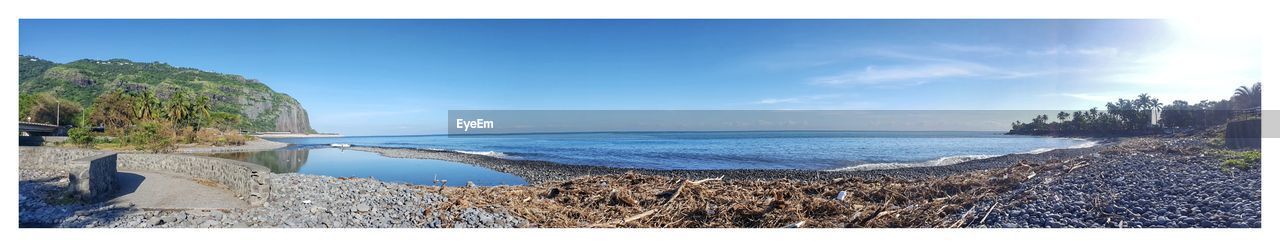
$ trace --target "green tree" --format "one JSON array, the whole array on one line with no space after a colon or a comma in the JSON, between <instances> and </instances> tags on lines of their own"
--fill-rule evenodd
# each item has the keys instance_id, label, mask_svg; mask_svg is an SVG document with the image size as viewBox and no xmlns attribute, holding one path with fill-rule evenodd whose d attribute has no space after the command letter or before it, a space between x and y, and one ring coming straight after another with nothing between
<instances>
[{"instance_id":1,"label":"green tree","mask_svg":"<svg viewBox=\"0 0 1280 247\"><path fill-rule=\"evenodd\" d=\"M1232 98L1232 102L1236 109L1249 109L1261 106L1262 99L1261 96L1261 85L1259 81L1251 87L1241 86L1235 90Z\"/></svg>"},{"instance_id":2,"label":"green tree","mask_svg":"<svg viewBox=\"0 0 1280 247\"><path fill-rule=\"evenodd\" d=\"M72 125L76 124L76 116L80 114L83 110L79 104L74 102L58 98L49 93L42 93L36 95L29 99L26 116L20 120L24 121L62 125Z\"/></svg>"},{"instance_id":3,"label":"green tree","mask_svg":"<svg viewBox=\"0 0 1280 247\"><path fill-rule=\"evenodd\" d=\"M135 99L130 95L118 90L99 95L94 101L89 110L87 120L87 124L91 126L101 126L105 128L107 133L114 136L122 135L126 127L140 119L135 113L133 109Z\"/></svg>"},{"instance_id":4,"label":"green tree","mask_svg":"<svg viewBox=\"0 0 1280 247\"><path fill-rule=\"evenodd\" d=\"M179 91L172 94L168 100L163 103L168 120L176 123L180 126L185 126L187 122L189 106L189 102L187 102L187 98L183 92Z\"/></svg>"}]
</instances>

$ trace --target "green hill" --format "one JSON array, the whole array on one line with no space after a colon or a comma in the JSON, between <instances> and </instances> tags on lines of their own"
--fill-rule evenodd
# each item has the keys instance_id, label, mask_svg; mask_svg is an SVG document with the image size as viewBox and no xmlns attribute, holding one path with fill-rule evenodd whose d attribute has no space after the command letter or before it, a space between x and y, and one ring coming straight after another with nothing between
<instances>
[{"instance_id":1,"label":"green hill","mask_svg":"<svg viewBox=\"0 0 1280 247\"><path fill-rule=\"evenodd\" d=\"M179 90L187 90L209 97L212 103L212 110L239 115L243 120L241 129L253 131L284 131L298 133L315 133L309 124L307 113L296 100L285 94L277 92L255 79L247 79L239 75L210 72L191 68L176 67L160 62L143 63L122 59L100 60L83 59L64 64L57 63L31 56L19 56L19 94L30 94L52 92L59 97L77 102L86 108L99 94L119 89L127 92L152 91L163 100Z\"/></svg>"}]
</instances>

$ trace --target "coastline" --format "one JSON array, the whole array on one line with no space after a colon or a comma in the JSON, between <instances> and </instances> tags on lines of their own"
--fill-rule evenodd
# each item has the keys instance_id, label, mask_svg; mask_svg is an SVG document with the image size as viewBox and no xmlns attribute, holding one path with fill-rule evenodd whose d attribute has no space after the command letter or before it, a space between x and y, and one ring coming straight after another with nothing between
<instances>
[{"instance_id":1,"label":"coastline","mask_svg":"<svg viewBox=\"0 0 1280 247\"><path fill-rule=\"evenodd\" d=\"M396 158L434 159L468 164L522 177L529 185L481 187L447 187L385 182L373 179L294 174L272 174L272 196L266 206L247 209L160 211L94 204L69 206L52 204L41 199L39 188L56 188L61 173L43 173L22 169L21 212L26 226L79 227L611 227L780 227L804 222L811 227L1260 227L1260 169L1222 170L1207 138L1150 137L1089 139L1092 146L1017 153L944 165L880 170L803 170L781 169L694 170L631 169L512 159L480 153L426 149L355 146L346 149ZM1217 180L1218 186L1185 186ZM847 192L850 198L835 201L838 192ZM754 221L737 221L742 217L764 217ZM107 212L65 215L56 212ZM1168 197L1190 194L1197 197Z\"/></svg>"},{"instance_id":2,"label":"coastline","mask_svg":"<svg viewBox=\"0 0 1280 247\"><path fill-rule=\"evenodd\" d=\"M865 178L890 177L908 179L917 179L951 175L1001 167L1024 160L1032 162L1044 162L1049 160L1070 158L1098 151L1110 145L1113 140L1097 140L1092 146L1081 148L1065 148L1036 153L1017 153L971 160L941 166L916 166L891 169L863 170L739 169L689 170L673 170L607 167L603 166L566 164L547 161L511 159L469 152L429 149L390 147L379 147L355 145L346 149L374 153L393 158L431 159L457 162L481 167L522 177L532 185L548 182L566 181L577 177L586 176L630 173L687 178L723 177L727 180L753 180L786 179L802 181L808 181L841 178Z\"/></svg>"},{"instance_id":3,"label":"coastline","mask_svg":"<svg viewBox=\"0 0 1280 247\"><path fill-rule=\"evenodd\" d=\"M252 136L264 139L273 138L319 138L340 137L344 137L344 135L338 134L317 134L295 133L289 133L287 134L260 134L250 135Z\"/></svg>"},{"instance_id":4,"label":"coastline","mask_svg":"<svg viewBox=\"0 0 1280 247\"><path fill-rule=\"evenodd\" d=\"M252 140L247 141L244 145L228 146L200 147L184 147L176 149L173 153L184 153L188 154L199 153L217 153L240 152L249 152L273 150L276 149L283 148L289 145L288 143L277 142L261 138L257 138Z\"/></svg>"},{"instance_id":5,"label":"coastline","mask_svg":"<svg viewBox=\"0 0 1280 247\"><path fill-rule=\"evenodd\" d=\"M57 205L39 194L55 191L64 172L46 172L21 169L20 223L30 226L73 227L674 227L779 227L801 224L805 227L1260 227L1260 168L1223 172L1203 139L1127 138L1102 142L1093 147L1007 155L944 166L865 171L769 170L643 170L570 165L538 161L511 160L459 152L395 148L353 147L349 149L400 158L427 158L467 163L525 177L531 185L482 187L443 187L384 182L373 179L294 174L272 174L272 196L265 206L248 209L161 211L97 204ZM1216 180L1217 186L1184 186ZM837 200L837 192L848 192L848 199ZM1167 195L1197 195L1172 198ZM760 220L738 221L743 217Z\"/></svg>"}]
</instances>

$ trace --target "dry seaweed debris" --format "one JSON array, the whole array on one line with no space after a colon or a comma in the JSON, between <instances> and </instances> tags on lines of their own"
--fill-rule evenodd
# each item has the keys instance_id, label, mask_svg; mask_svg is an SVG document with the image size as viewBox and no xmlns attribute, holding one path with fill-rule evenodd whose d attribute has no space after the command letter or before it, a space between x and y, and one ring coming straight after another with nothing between
<instances>
[{"instance_id":1,"label":"dry seaweed debris","mask_svg":"<svg viewBox=\"0 0 1280 247\"><path fill-rule=\"evenodd\" d=\"M692 181L681 178L630 173L581 177L567 181L530 186L504 186L477 188L447 188L442 191L451 201L434 210L480 207L513 214L528 220L531 227L886 227L963 227L982 220L999 208L995 204L979 209L978 202L994 200L1000 193L1012 190L1030 180L1050 179L1086 164L1088 159L1082 157L1043 165L1030 164L1024 161L1003 169L995 169L935 178L912 180L887 177L871 179L854 178L817 181L775 180L724 180L713 178ZM835 200L839 191L847 191L845 200Z\"/></svg>"}]
</instances>

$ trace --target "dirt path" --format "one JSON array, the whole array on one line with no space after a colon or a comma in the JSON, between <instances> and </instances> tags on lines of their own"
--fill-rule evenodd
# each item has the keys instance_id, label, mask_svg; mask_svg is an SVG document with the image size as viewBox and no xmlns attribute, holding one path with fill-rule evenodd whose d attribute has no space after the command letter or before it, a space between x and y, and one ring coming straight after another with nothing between
<instances>
[{"instance_id":1,"label":"dirt path","mask_svg":"<svg viewBox=\"0 0 1280 247\"><path fill-rule=\"evenodd\" d=\"M134 207L145 209L219 209L244 208L248 206L246 202L238 198L230 191L224 188L210 186L190 179L159 173L139 171L120 171L116 174L120 188L117 195L110 203L127 205L132 203Z\"/></svg>"}]
</instances>

